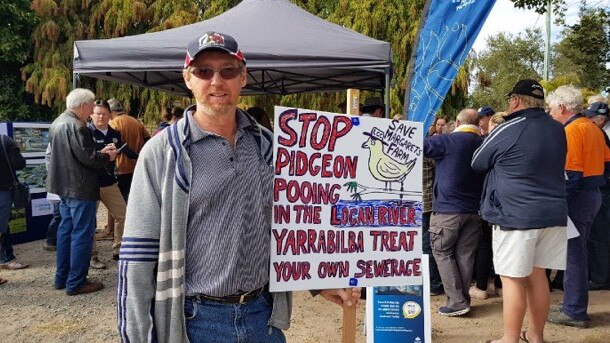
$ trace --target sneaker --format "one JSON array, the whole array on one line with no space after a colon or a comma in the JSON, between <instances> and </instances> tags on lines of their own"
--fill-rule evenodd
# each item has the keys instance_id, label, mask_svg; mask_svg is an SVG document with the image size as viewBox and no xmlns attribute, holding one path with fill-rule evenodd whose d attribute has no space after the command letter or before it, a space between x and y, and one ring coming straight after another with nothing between
<instances>
[{"instance_id":1,"label":"sneaker","mask_svg":"<svg viewBox=\"0 0 610 343\"><path fill-rule=\"evenodd\" d=\"M583 320L577 320L572 318L566 314L562 312L550 312L547 321L554 324L560 325L577 327L581 328L585 328L589 327L589 321Z\"/></svg>"},{"instance_id":2,"label":"sneaker","mask_svg":"<svg viewBox=\"0 0 610 343\"><path fill-rule=\"evenodd\" d=\"M56 245L51 245L45 242L43 246L43 249L49 251L56 251Z\"/></svg>"},{"instance_id":3,"label":"sneaker","mask_svg":"<svg viewBox=\"0 0 610 343\"><path fill-rule=\"evenodd\" d=\"M439 314L450 317L455 317L464 315L468 313L472 309L469 307L464 308L458 310L447 307L440 307L438 311Z\"/></svg>"},{"instance_id":4,"label":"sneaker","mask_svg":"<svg viewBox=\"0 0 610 343\"><path fill-rule=\"evenodd\" d=\"M90 268L95 269L105 269L106 267L106 265L102 262L100 261L98 257L93 257L90 261Z\"/></svg>"},{"instance_id":5,"label":"sneaker","mask_svg":"<svg viewBox=\"0 0 610 343\"><path fill-rule=\"evenodd\" d=\"M486 291L484 290L479 289L477 286L471 286L469 290L469 294L471 298L482 300L486 300L489 297Z\"/></svg>"},{"instance_id":6,"label":"sneaker","mask_svg":"<svg viewBox=\"0 0 610 343\"><path fill-rule=\"evenodd\" d=\"M562 312L562 304L555 304L557 305L550 306L549 311L549 313L556 312Z\"/></svg>"},{"instance_id":7,"label":"sneaker","mask_svg":"<svg viewBox=\"0 0 610 343\"><path fill-rule=\"evenodd\" d=\"M103 284L99 282L92 282L88 280L86 280L85 284L78 289L73 291L66 291L66 294L72 296L82 294L90 293L98 291L104 288Z\"/></svg>"}]
</instances>

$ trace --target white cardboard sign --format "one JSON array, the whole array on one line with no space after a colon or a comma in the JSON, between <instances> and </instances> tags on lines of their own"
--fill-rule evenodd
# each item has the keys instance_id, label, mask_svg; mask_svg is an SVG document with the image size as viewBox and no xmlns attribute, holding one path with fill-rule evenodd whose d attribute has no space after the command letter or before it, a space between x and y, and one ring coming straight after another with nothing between
<instances>
[{"instance_id":1,"label":"white cardboard sign","mask_svg":"<svg viewBox=\"0 0 610 343\"><path fill-rule=\"evenodd\" d=\"M423 132L421 123L366 117L354 117L310 110L275 107L274 148L274 200L271 245L270 290L276 291L338 288L358 286L391 286L421 284L421 235Z\"/></svg>"}]
</instances>

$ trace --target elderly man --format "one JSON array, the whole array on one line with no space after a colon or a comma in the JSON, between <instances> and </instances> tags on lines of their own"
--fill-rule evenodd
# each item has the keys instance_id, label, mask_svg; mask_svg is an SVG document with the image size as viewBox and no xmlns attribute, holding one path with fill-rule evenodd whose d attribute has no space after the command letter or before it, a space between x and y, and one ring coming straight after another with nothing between
<instances>
[{"instance_id":1,"label":"elderly man","mask_svg":"<svg viewBox=\"0 0 610 343\"><path fill-rule=\"evenodd\" d=\"M560 307L554 309L549 316L549 321L556 324L583 327L587 327L589 323L589 318L587 314L588 300L588 258L587 243L592 223L601 205L601 194L598 188L605 184L605 161L610 159L610 155L602 131L581 113L582 109L583 99L580 89L570 86L561 86L548 96L547 102L550 108L550 113L553 118L564 126L568 147L565 165L568 210L569 215L580 235L568 241L567 260L567 265L564 277L564 300Z\"/></svg>"},{"instance_id":2,"label":"elderly man","mask_svg":"<svg viewBox=\"0 0 610 343\"><path fill-rule=\"evenodd\" d=\"M546 268L565 269L567 206L565 196L565 181L563 169L566 155L566 141L562 126L550 118L544 111L544 90L536 80L520 80L508 95L509 106L505 124L492 132L473 156L472 167L476 170L487 173L481 205L482 218L493 224L493 260L496 273L501 276L503 287L503 310L504 336L495 343L517 343L520 339L534 343L541 343L550 300L549 288L545 272ZM527 332L521 332L522 323L527 309L529 313L529 324Z\"/></svg>"},{"instance_id":3,"label":"elderly man","mask_svg":"<svg viewBox=\"0 0 610 343\"><path fill-rule=\"evenodd\" d=\"M104 167L116 157L115 145L109 145L98 151L93 144L93 138L85 123L92 112L95 95L89 90L77 88L69 93L66 100L68 109L57 117L52 124L49 133L50 156L48 166L47 191L61 196L60 206L61 220L57 234L56 259L56 272L54 284L55 289L65 289L68 296L98 291L103 288L103 284L86 280L92 251L92 246L95 229L96 202L99 198L99 188L96 169Z\"/></svg>"},{"instance_id":4,"label":"elderly man","mask_svg":"<svg viewBox=\"0 0 610 343\"><path fill-rule=\"evenodd\" d=\"M245 112L237 108L238 98L247 81L246 60L232 36L216 32L207 32L188 45L183 74L184 81L196 100L195 112L191 114L188 109L184 118L152 138L142 150L133 180L132 198L139 201L128 201L126 225L119 259L118 307L119 329L123 342L141 342L286 342L282 330L289 327L291 308L291 293L268 293L273 170L271 166L272 135ZM323 290L321 296L335 302L353 306L360 296L360 289L344 290Z\"/></svg>"},{"instance_id":5,"label":"elderly man","mask_svg":"<svg viewBox=\"0 0 610 343\"><path fill-rule=\"evenodd\" d=\"M435 168L433 210L430 223L430 242L447 298L446 306L439 307L439 314L447 316L460 316L470 312L470 297L468 293L473 271L475 252L482 225L481 217L478 213L483 181L483 177L469 166L472 156L483 140L477 122L477 111L473 109L464 109L458 115L456 121L457 129L450 134L435 135L424 139L424 156L435 160Z\"/></svg>"}]
</instances>

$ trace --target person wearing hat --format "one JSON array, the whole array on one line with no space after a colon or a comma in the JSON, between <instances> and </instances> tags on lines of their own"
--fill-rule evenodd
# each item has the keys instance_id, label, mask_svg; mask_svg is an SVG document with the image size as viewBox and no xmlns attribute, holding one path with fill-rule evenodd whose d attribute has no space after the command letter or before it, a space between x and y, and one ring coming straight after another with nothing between
<instances>
[{"instance_id":1,"label":"person wearing hat","mask_svg":"<svg viewBox=\"0 0 610 343\"><path fill-rule=\"evenodd\" d=\"M610 289L610 251L609 253L610 239L610 180L606 177L606 183L600 189L602 200L601 206L591 226L591 230L588 242L589 277L588 290L597 290ZM609 117L608 105L603 102L594 102L583 112L593 123L602 129L609 121ZM603 129L606 145L610 147L610 141ZM608 165L605 169L608 170Z\"/></svg>"},{"instance_id":2,"label":"person wearing hat","mask_svg":"<svg viewBox=\"0 0 610 343\"><path fill-rule=\"evenodd\" d=\"M485 106L483 107L478 109L478 114L479 122L478 124L481 129L482 136L486 137L489 133L489 129L488 127L491 116L493 116L496 112L489 106Z\"/></svg>"},{"instance_id":3,"label":"person wearing hat","mask_svg":"<svg viewBox=\"0 0 610 343\"><path fill-rule=\"evenodd\" d=\"M370 98L365 100L364 104L362 108L362 116L374 117L379 118L384 118L385 112L385 106L382 100L379 97Z\"/></svg>"},{"instance_id":4,"label":"person wearing hat","mask_svg":"<svg viewBox=\"0 0 610 343\"><path fill-rule=\"evenodd\" d=\"M131 197L137 201L128 201L126 224L119 258L118 307L118 327L123 342L285 342L283 331L290 325L291 293L268 291L270 261L272 192L273 186L272 150L273 135L237 106L240 91L247 83L246 60L233 37L219 32L207 32L188 44L182 77L197 103L187 110L184 118L152 138L143 148L135 169ZM355 305L360 295L360 288L350 290L323 290L319 292L326 299L349 306Z\"/></svg>"},{"instance_id":5,"label":"person wearing hat","mask_svg":"<svg viewBox=\"0 0 610 343\"><path fill-rule=\"evenodd\" d=\"M571 86L561 86L548 96L547 102L550 108L550 113L553 118L564 125L568 147L565 165L568 210L569 216L580 235L568 241L567 258L567 264L563 280L564 296L562 304L553 310L549 316L549 321L556 324L583 327L587 327L589 323L589 318L587 314L588 300L588 258L587 241L591 228L592 223L601 205L601 194L598 188L605 184L605 161L610 161L610 154L601 130L581 113L583 101L581 90Z\"/></svg>"},{"instance_id":6,"label":"person wearing hat","mask_svg":"<svg viewBox=\"0 0 610 343\"><path fill-rule=\"evenodd\" d=\"M481 214L483 219L493 224L493 260L495 272L501 277L503 293L503 338L488 342L518 342L520 338L525 341L543 342L544 329L550 302L549 287L545 269L565 270L567 243L566 231L567 211L564 170L567 149L565 134L562 126L545 113L544 90L538 81L527 79L517 82L508 94L508 114L505 122L500 129L493 130L474 154L472 161L472 169L487 173L481 201ZM526 309L528 313L528 331L521 331Z\"/></svg>"}]
</instances>

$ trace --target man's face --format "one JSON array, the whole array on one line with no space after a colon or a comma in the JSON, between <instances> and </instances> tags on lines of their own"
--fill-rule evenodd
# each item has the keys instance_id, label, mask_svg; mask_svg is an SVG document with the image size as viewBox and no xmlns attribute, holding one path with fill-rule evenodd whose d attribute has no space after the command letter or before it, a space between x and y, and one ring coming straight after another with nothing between
<instances>
[{"instance_id":1,"label":"man's face","mask_svg":"<svg viewBox=\"0 0 610 343\"><path fill-rule=\"evenodd\" d=\"M481 129L486 132L488 132L489 123L490 119L490 116L482 116L484 117L479 117L479 122L478 124Z\"/></svg>"},{"instance_id":2,"label":"man's face","mask_svg":"<svg viewBox=\"0 0 610 343\"><path fill-rule=\"evenodd\" d=\"M93 101L89 103L85 103L80 106L81 110L81 114L77 114L81 122L86 122L87 118L92 114L94 105L93 106Z\"/></svg>"},{"instance_id":3,"label":"man's face","mask_svg":"<svg viewBox=\"0 0 610 343\"><path fill-rule=\"evenodd\" d=\"M101 106L96 106L93 108L93 112L91 115L92 122L96 128L104 130L108 128L108 122L109 122L111 118L111 114L109 110L105 107Z\"/></svg>"},{"instance_id":4,"label":"man's face","mask_svg":"<svg viewBox=\"0 0 610 343\"><path fill-rule=\"evenodd\" d=\"M224 79L218 71L225 68L239 68L240 64L238 60L232 56L222 52L216 51L211 51L203 53L194 60L189 68L208 68L216 71L211 78L206 79L195 76L191 71L184 71L183 74L187 87L191 90L197 102L202 108L203 113L214 116L221 115L230 114L235 111L240 93L242 87L246 86L247 74L244 66L236 78Z\"/></svg>"}]
</instances>

